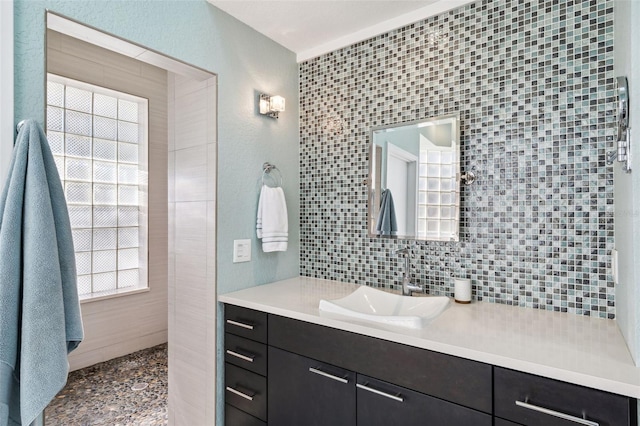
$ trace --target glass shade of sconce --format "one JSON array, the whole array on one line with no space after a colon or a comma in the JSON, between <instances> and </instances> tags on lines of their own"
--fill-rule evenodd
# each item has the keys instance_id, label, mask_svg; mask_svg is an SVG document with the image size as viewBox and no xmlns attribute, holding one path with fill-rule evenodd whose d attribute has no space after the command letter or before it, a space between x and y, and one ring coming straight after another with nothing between
<instances>
[{"instance_id":1,"label":"glass shade of sconce","mask_svg":"<svg viewBox=\"0 0 640 426\"><path fill-rule=\"evenodd\" d=\"M264 94L260 94L259 103L259 110L260 114L266 115L277 119L279 112L285 111L285 99L281 96L278 95L272 96Z\"/></svg>"},{"instance_id":2,"label":"glass shade of sconce","mask_svg":"<svg viewBox=\"0 0 640 426\"><path fill-rule=\"evenodd\" d=\"M270 99L270 110L273 111L281 112L285 111L285 99L281 96L279 96L275 95L277 96L272 96Z\"/></svg>"}]
</instances>

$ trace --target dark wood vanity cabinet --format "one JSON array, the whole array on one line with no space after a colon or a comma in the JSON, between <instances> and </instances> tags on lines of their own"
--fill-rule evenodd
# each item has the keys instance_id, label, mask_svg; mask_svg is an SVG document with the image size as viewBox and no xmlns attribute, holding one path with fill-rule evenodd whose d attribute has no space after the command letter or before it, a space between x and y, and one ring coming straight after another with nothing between
<instances>
[{"instance_id":1,"label":"dark wood vanity cabinet","mask_svg":"<svg viewBox=\"0 0 640 426\"><path fill-rule=\"evenodd\" d=\"M357 426L419 425L468 426L492 426L492 417L484 413L395 385L358 374L356 383L357 393Z\"/></svg>"},{"instance_id":2,"label":"dark wood vanity cabinet","mask_svg":"<svg viewBox=\"0 0 640 426\"><path fill-rule=\"evenodd\" d=\"M267 415L267 314L265 313L231 305L226 305L225 310L225 425L230 426L266 426Z\"/></svg>"},{"instance_id":3,"label":"dark wood vanity cabinet","mask_svg":"<svg viewBox=\"0 0 640 426\"><path fill-rule=\"evenodd\" d=\"M523 425L503 419L496 417L494 419L494 426L523 426Z\"/></svg>"},{"instance_id":4,"label":"dark wood vanity cabinet","mask_svg":"<svg viewBox=\"0 0 640 426\"><path fill-rule=\"evenodd\" d=\"M637 399L626 397L516 371L495 367L494 374L495 415L500 418L507 419L522 425L533 426L554 426L575 425L586 419L586 424L604 426L622 426L637 425Z\"/></svg>"},{"instance_id":5,"label":"dark wood vanity cabinet","mask_svg":"<svg viewBox=\"0 0 640 426\"><path fill-rule=\"evenodd\" d=\"M269 346L269 369L271 373L268 388L269 401L268 414L268 423L274 425L339 426L366 426L419 425L427 422L432 425L463 426L473 425L480 426L492 426L492 419L489 415L382 381L362 375L308 358L275 348Z\"/></svg>"},{"instance_id":6,"label":"dark wood vanity cabinet","mask_svg":"<svg viewBox=\"0 0 640 426\"><path fill-rule=\"evenodd\" d=\"M268 358L269 384L268 420L270 425L304 425L331 426L335 425L382 426L393 425L492 426L492 366L434 352L278 316L270 315L268 322L269 349Z\"/></svg>"},{"instance_id":7,"label":"dark wood vanity cabinet","mask_svg":"<svg viewBox=\"0 0 640 426\"><path fill-rule=\"evenodd\" d=\"M267 343L267 335L268 329L267 324L268 314L266 313L232 305L225 305L225 332L265 344Z\"/></svg>"},{"instance_id":8,"label":"dark wood vanity cabinet","mask_svg":"<svg viewBox=\"0 0 640 426\"><path fill-rule=\"evenodd\" d=\"M356 424L356 413L355 406L356 402L355 373L305 357L275 348L269 346L269 365L270 375L268 387L269 402L268 411L268 422L272 425L339 426L352 426Z\"/></svg>"},{"instance_id":9,"label":"dark wood vanity cabinet","mask_svg":"<svg viewBox=\"0 0 640 426\"><path fill-rule=\"evenodd\" d=\"M259 419L263 420L267 420L267 382L265 377L232 365L227 363L225 367L226 391L226 402L245 412Z\"/></svg>"},{"instance_id":10,"label":"dark wood vanity cabinet","mask_svg":"<svg viewBox=\"0 0 640 426\"><path fill-rule=\"evenodd\" d=\"M345 331L270 314L269 321L269 345L314 359L409 389L477 410L481 412L492 413L493 406L492 389L492 367L486 364Z\"/></svg>"},{"instance_id":11,"label":"dark wood vanity cabinet","mask_svg":"<svg viewBox=\"0 0 640 426\"><path fill-rule=\"evenodd\" d=\"M385 426L390 425L477 426L565 426L578 424L575 419L585 419L603 426L637 426L637 400L596 390L371 337L234 306L226 305L225 318L225 363L226 408L225 421L227 426L292 425L317 426Z\"/></svg>"}]
</instances>

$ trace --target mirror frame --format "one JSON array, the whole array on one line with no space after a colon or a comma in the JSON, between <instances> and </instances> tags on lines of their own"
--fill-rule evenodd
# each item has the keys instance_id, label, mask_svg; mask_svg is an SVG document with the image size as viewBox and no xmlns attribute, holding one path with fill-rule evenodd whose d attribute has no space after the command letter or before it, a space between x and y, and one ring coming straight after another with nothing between
<instances>
[{"instance_id":1,"label":"mirror frame","mask_svg":"<svg viewBox=\"0 0 640 426\"><path fill-rule=\"evenodd\" d=\"M458 111L456 113L437 116L421 119L387 125L372 127L369 134L369 172L367 182L367 236L371 238L402 239L422 241L459 241L461 186L460 137L460 115ZM377 169L375 152L376 146L374 139L375 134L380 131L395 128L408 127L431 121L436 121L455 118L454 128L456 133L456 142L457 168L455 171L455 178L456 182L455 195L456 200L454 217L457 227L449 237L428 237L420 238L416 235L380 235L374 232L380 207L376 207L376 201L379 205L379 197L376 197L376 192L380 189L375 187L375 179L381 173L382 169Z\"/></svg>"}]
</instances>

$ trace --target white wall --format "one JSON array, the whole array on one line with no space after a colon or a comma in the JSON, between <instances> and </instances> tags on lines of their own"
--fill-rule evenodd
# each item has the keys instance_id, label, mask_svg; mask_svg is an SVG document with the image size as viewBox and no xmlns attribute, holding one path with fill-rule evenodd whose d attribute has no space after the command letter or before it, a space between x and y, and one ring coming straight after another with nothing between
<instances>
[{"instance_id":1,"label":"white wall","mask_svg":"<svg viewBox=\"0 0 640 426\"><path fill-rule=\"evenodd\" d=\"M197 425L214 424L216 403L216 214L217 143L216 122L217 80L215 76L201 82L170 73L169 81L169 329L169 424L184 425Z\"/></svg>"},{"instance_id":2,"label":"white wall","mask_svg":"<svg viewBox=\"0 0 640 426\"><path fill-rule=\"evenodd\" d=\"M14 111L13 96L14 90L13 86L14 82L13 73L14 73L13 48L14 37L13 32L13 0L0 1L0 191L4 185L12 152L14 133Z\"/></svg>"},{"instance_id":3,"label":"white wall","mask_svg":"<svg viewBox=\"0 0 640 426\"><path fill-rule=\"evenodd\" d=\"M104 300L86 302L82 303L82 314L86 340L69 356L71 369L78 369L166 342L168 325L167 302L167 260L168 256L167 235L167 167L168 147L167 124L167 75L166 71L53 31L47 30L47 68L49 72L149 99L149 146L148 155L149 171L148 248L148 274L150 291L142 293L122 296Z\"/></svg>"}]
</instances>

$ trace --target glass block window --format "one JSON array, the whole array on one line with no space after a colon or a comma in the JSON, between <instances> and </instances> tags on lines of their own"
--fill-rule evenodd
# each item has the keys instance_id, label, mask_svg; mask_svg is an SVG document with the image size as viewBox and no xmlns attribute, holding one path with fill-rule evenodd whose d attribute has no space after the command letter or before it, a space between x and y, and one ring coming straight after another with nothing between
<instances>
[{"instance_id":1,"label":"glass block window","mask_svg":"<svg viewBox=\"0 0 640 426\"><path fill-rule=\"evenodd\" d=\"M425 238L440 238L450 235L456 225L459 215L459 207L456 194L458 190L456 183L456 171L458 167L458 161L454 152L445 150L429 149L423 141L421 141L419 168L418 211L418 237Z\"/></svg>"},{"instance_id":2,"label":"glass block window","mask_svg":"<svg viewBox=\"0 0 640 426\"><path fill-rule=\"evenodd\" d=\"M47 88L47 137L56 162L67 200L75 248L78 278L78 289L81 300L112 295L148 287L146 269L146 206L147 100L111 90L54 75L48 73Z\"/></svg>"}]
</instances>

